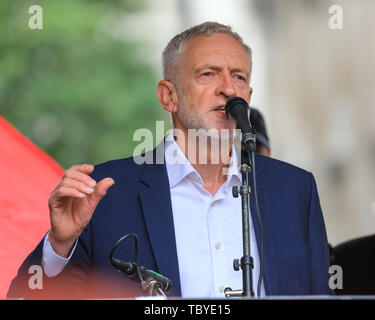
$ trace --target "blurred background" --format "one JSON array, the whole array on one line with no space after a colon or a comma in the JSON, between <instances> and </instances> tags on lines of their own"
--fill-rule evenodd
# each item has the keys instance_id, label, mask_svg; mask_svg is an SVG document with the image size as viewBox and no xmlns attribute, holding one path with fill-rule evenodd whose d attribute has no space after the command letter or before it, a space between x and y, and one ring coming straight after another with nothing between
<instances>
[{"instance_id":1,"label":"blurred background","mask_svg":"<svg viewBox=\"0 0 375 320\"><path fill-rule=\"evenodd\" d=\"M0 2L0 114L21 133L52 157L64 168L81 163L98 163L111 159L131 156L138 142L133 140L133 133L140 128L147 128L155 132L155 120L166 120L165 130L170 128L169 118L160 105L156 96L156 86L161 77L161 54L168 41L176 34L194 25L209 20L231 25L253 50L253 71L251 85L254 90L252 102L264 115L269 133L273 157L301 167L313 173L318 185L329 241L333 245L349 239L374 233L375 219L375 94L374 86L375 66L375 25L373 21L375 1L325 0L157 0L114 0L110 1L88 0L34 0L6 0ZM28 11L31 5L39 5L43 10L43 29L35 30L28 28L31 15ZM333 13L328 10L333 4L342 9L342 25L332 29Z\"/></svg>"}]
</instances>

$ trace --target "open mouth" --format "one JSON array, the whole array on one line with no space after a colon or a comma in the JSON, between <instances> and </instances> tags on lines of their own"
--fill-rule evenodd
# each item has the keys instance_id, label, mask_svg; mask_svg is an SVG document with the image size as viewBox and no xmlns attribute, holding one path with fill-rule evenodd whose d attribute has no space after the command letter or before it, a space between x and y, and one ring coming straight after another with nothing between
<instances>
[{"instance_id":1,"label":"open mouth","mask_svg":"<svg viewBox=\"0 0 375 320\"><path fill-rule=\"evenodd\" d=\"M225 117L226 117L225 108L224 104L223 106L219 106L213 110L218 112L219 112L219 113Z\"/></svg>"}]
</instances>

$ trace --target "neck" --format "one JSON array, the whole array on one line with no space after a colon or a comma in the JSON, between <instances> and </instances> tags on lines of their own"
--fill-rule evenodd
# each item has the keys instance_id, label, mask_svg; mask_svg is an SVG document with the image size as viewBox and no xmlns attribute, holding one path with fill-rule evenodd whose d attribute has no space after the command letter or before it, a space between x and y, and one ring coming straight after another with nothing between
<instances>
[{"instance_id":1,"label":"neck","mask_svg":"<svg viewBox=\"0 0 375 320\"><path fill-rule=\"evenodd\" d=\"M223 185L227 178L226 171L229 168L232 148L232 139L226 139L215 138L204 136L195 136L195 137L184 135L184 137L177 136L176 142L184 153L186 157L199 174L203 180L205 189L213 195L215 195L219 188Z\"/></svg>"}]
</instances>

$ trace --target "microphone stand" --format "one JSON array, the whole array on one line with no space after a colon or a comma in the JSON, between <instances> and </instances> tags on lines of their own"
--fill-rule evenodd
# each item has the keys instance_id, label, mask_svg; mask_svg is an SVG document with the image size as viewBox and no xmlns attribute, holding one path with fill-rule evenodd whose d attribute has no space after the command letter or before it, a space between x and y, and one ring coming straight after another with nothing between
<instances>
[{"instance_id":1,"label":"microphone stand","mask_svg":"<svg viewBox=\"0 0 375 320\"><path fill-rule=\"evenodd\" d=\"M167 297L165 293L162 288L162 286L159 281L153 280L151 280L147 282L147 287L149 290L149 296L156 296L165 298Z\"/></svg>"},{"instance_id":2,"label":"microphone stand","mask_svg":"<svg viewBox=\"0 0 375 320\"><path fill-rule=\"evenodd\" d=\"M242 175L242 184L240 188L237 186L233 186L232 191L233 197L237 198L239 194L241 195L242 213L242 225L243 247L243 256L240 261L236 258L233 262L234 271L239 271L240 266L242 270L243 286L243 290L233 290L230 288L226 288L224 292L226 297L236 297L240 296L244 298L254 298L255 296L253 288L253 275L254 261L251 255L250 236L250 198L251 188L249 185L248 175L252 168L250 154L255 148L255 135L251 135L250 139L247 136L247 140L251 140L251 145L254 144L250 147L250 151L249 153L245 147L245 150L241 150L241 165L239 170ZM241 139L244 140L245 136Z\"/></svg>"},{"instance_id":3,"label":"microphone stand","mask_svg":"<svg viewBox=\"0 0 375 320\"><path fill-rule=\"evenodd\" d=\"M256 211L258 216L260 241L259 256L260 267L257 291L259 297L261 293L261 286L263 274L263 233L257 193L257 188L255 167L256 133L249 120L249 114L250 110L247 101L240 97L232 97L226 102L225 111L228 119L233 119L237 124L237 129L240 129L242 133L241 143L244 150L241 150L241 162L240 171L242 175L242 184L240 189L236 186L233 187L232 192L234 197L238 197L239 192L242 199L242 218L243 240L243 256L240 263L236 258L233 263L234 268L237 272L240 266L243 272L243 290L238 290L232 291L231 288L226 288L224 291L226 297L237 296L248 297L254 297L252 273L254 266L254 261L251 256L250 247L250 194L251 190L248 181L248 173L252 170L253 183Z\"/></svg>"}]
</instances>

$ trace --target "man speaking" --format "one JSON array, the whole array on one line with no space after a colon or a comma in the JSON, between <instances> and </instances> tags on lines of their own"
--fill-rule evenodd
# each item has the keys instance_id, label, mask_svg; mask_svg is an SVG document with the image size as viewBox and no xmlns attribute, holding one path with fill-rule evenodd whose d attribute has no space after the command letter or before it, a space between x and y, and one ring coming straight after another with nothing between
<instances>
[{"instance_id":1,"label":"man speaking","mask_svg":"<svg viewBox=\"0 0 375 320\"><path fill-rule=\"evenodd\" d=\"M242 285L242 273L233 269L233 260L242 256L242 243L241 199L232 197L232 187L241 184L241 175L237 169L237 155L234 151L233 136L223 134L236 128L235 121L227 118L224 108L230 98L239 97L250 103L252 92L250 80L252 66L251 50L230 27L212 22L207 22L191 28L174 37L163 51L163 63L164 79L157 85L157 95L162 106L171 115L174 131L163 140L165 161L139 164L132 158L111 161L98 165L76 165L67 170L49 200L51 229L22 265L8 292L8 297L62 297L75 298L98 297L131 297L144 295L139 284L125 277L109 264L108 258L113 245L125 234L132 233L138 235L139 243L137 255L139 263L146 268L158 272L172 281L173 287L169 295L190 298L224 297L224 288L240 289ZM311 173L275 159L258 155L255 157L259 207L262 220L263 240L261 244L260 227L251 192L250 243L254 266L253 270L254 286L259 286L259 295L314 295L331 294L328 284L329 257L326 233L315 181ZM33 265L43 266L43 289L31 290L28 285L29 269ZM117 248L116 257L126 261L134 261L134 244L130 239ZM215 135L208 135L204 149L199 141L203 134L215 131ZM261 256L264 261L263 277L259 277ZM215 157L212 151L216 151L219 140L220 157ZM192 138L191 129L201 133ZM155 149L151 155L156 158Z\"/></svg>"}]
</instances>

